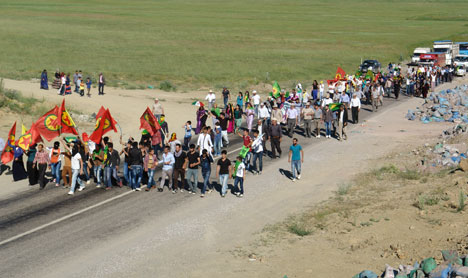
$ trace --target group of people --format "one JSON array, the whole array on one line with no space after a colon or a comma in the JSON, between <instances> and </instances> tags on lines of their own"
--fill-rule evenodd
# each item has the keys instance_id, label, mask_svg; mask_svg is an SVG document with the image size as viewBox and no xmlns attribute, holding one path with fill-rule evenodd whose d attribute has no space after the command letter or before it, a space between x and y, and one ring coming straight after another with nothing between
<instances>
[{"instance_id":1,"label":"group of people","mask_svg":"<svg viewBox=\"0 0 468 278\"><path fill-rule=\"evenodd\" d=\"M215 189L211 180L212 170L217 177L221 196L225 197L228 190L228 180L233 179L232 193L242 198L244 192L244 183L247 172L260 175L263 169L263 157L270 156L272 160L282 156L283 151L281 145L284 134L293 138L288 151L288 159L291 164L291 177L293 181L301 178L301 164L304 159L304 153L295 134L301 134L307 138L313 137L320 138L323 130L326 138L347 139L346 128L349 123L358 124L361 105L370 105L375 112L383 104L384 96L398 98L404 80L400 67L392 66L386 74L378 73L372 78L354 77L329 83L327 92L322 83L314 81L311 91L306 91L300 83L289 93L281 91L276 98L271 95L264 99L255 91L239 92L234 101L228 89L223 87L221 105L216 104L216 94L211 90L206 97L207 105L200 103L196 113L196 127L189 121L185 122L183 142L179 141L176 133L169 134L169 128L164 115L164 108L156 97L152 111L161 128L152 134L144 129L139 142L132 137L125 142L115 143L105 136L100 144L78 138L70 143L63 140L55 142L52 148L46 148L41 144L32 146L25 154L19 147L15 147L13 170L14 181L28 178L31 185L39 183L41 190L49 182L69 188L68 195L83 190L93 181L97 187L103 187L108 190L115 186L127 186L134 191L140 191L144 184L146 192L156 188L161 192L166 186L174 193L186 191L191 194L197 194L200 189L201 198ZM421 67L408 70L407 79L435 80L437 86L440 82L449 82L446 71L436 67ZM226 154L234 135L242 138L244 152L231 161ZM82 75L76 71L75 91L82 86ZM23 169L23 154L27 157L27 169ZM48 180L45 173L49 167L52 178ZM266 142L270 140L270 151L267 150ZM64 75L57 72L56 77L62 79ZM70 82L65 76L65 87ZM105 82L101 75L98 82ZM122 166L123 176L118 175ZM117 145L121 146L120 151L116 150ZM352 115L348 119L348 109ZM193 140L193 132L197 138ZM157 172L160 168L159 180Z\"/></svg>"},{"instance_id":2,"label":"group of people","mask_svg":"<svg viewBox=\"0 0 468 278\"><path fill-rule=\"evenodd\" d=\"M72 80L74 87L73 92L78 93L82 98L85 94L85 90L87 96L91 97L92 80L91 77L87 77L84 80L83 74L81 70L77 70L73 76L73 81L69 74L71 73L66 74L57 70L54 76L55 78L52 84L52 88L57 89L57 94L62 95L70 95L72 92ZM41 74L40 89L49 90L48 74L45 68ZM98 95L104 95L104 88L106 81L104 76L101 72L98 77Z\"/></svg>"}]
</instances>

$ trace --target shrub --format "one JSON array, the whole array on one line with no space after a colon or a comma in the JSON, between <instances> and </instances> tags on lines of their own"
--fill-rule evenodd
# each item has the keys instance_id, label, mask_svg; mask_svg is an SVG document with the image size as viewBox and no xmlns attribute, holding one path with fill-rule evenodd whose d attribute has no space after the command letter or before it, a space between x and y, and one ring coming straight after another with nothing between
<instances>
[{"instance_id":1,"label":"shrub","mask_svg":"<svg viewBox=\"0 0 468 278\"><path fill-rule=\"evenodd\" d=\"M288 227L288 231L293 234L295 234L302 237L306 236L312 233L311 232L311 231L307 229L307 228L302 225L296 222L291 224Z\"/></svg>"},{"instance_id":2,"label":"shrub","mask_svg":"<svg viewBox=\"0 0 468 278\"><path fill-rule=\"evenodd\" d=\"M463 191L460 191L459 198L459 205L457 209L458 212L463 211L465 207L466 196Z\"/></svg>"},{"instance_id":3,"label":"shrub","mask_svg":"<svg viewBox=\"0 0 468 278\"><path fill-rule=\"evenodd\" d=\"M160 89L164 91L175 91L176 89L175 85L174 85L169 81L162 81L159 86L159 90Z\"/></svg>"}]
</instances>

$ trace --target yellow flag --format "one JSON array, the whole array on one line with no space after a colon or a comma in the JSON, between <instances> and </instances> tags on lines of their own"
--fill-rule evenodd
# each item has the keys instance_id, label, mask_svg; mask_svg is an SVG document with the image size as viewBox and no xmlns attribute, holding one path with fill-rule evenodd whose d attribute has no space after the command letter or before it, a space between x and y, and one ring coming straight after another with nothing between
<instances>
[{"instance_id":1,"label":"yellow flag","mask_svg":"<svg viewBox=\"0 0 468 278\"><path fill-rule=\"evenodd\" d=\"M27 133L27 129L24 125L23 123L22 126L22 135L23 135Z\"/></svg>"}]
</instances>

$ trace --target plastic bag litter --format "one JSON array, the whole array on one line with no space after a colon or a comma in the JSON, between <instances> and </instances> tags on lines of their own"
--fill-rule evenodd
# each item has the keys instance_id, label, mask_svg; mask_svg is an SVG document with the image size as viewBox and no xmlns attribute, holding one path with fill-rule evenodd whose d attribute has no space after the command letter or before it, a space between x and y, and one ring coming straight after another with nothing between
<instances>
[{"instance_id":1,"label":"plastic bag litter","mask_svg":"<svg viewBox=\"0 0 468 278\"><path fill-rule=\"evenodd\" d=\"M434 258L430 257L432 258L426 258L426 259L422 261L421 266L422 269L425 274L428 274L437 267L437 265L434 259Z\"/></svg>"}]
</instances>

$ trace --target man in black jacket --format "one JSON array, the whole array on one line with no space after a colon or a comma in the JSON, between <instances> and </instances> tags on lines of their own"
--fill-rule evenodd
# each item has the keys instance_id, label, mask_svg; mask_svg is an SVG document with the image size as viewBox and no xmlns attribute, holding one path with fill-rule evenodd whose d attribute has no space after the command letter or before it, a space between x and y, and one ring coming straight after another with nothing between
<instances>
[{"instance_id":1,"label":"man in black jacket","mask_svg":"<svg viewBox=\"0 0 468 278\"><path fill-rule=\"evenodd\" d=\"M337 136L340 141L344 139L345 140L347 139L346 130L346 128L348 120L348 116L347 109L345 106L346 105L340 105L340 109L339 109L337 114L338 128Z\"/></svg>"},{"instance_id":2,"label":"man in black jacket","mask_svg":"<svg viewBox=\"0 0 468 278\"><path fill-rule=\"evenodd\" d=\"M108 146L108 154L106 159L104 162L105 166L106 182L107 182L106 189L107 190L111 189L112 185L112 177L116 180L120 187L124 186L123 185L118 173L120 162L120 157L118 151L116 151L113 147L113 143L109 141Z\"/></svg>"}]
</instances>

